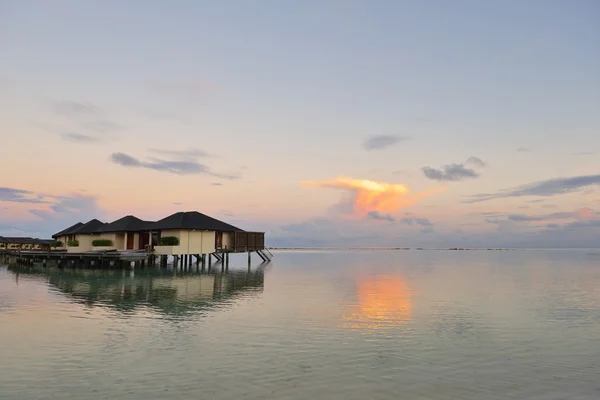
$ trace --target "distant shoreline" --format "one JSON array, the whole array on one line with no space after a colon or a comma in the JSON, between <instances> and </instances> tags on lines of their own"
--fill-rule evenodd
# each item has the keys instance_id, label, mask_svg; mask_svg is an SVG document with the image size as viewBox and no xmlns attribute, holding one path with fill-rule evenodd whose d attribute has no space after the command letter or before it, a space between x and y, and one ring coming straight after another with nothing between
<instances>
[{"instance_id":1,"label":"distant shoreline","mask_svg":"<svg viewBox=\"0 0 600 400\"><path fill-rule=\"evenodd\" d=\"M502 251L517 250L514 248L442 248L424 248L418 247L414 248L402 247L366 247L362 246L356 247L275 247L267 246L267 249L272 250L320 250L324 251L331 250L368 250L391 251L409 251L413 250L422 251L430 250L445 251Z\"/></svg>"}]
</instances>

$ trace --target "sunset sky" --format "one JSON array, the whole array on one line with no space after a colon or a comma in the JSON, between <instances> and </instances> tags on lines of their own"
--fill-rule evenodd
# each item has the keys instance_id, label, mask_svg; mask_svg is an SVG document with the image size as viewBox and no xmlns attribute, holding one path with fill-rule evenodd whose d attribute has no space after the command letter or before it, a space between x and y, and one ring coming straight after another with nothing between
<instances>
[{"instance_id":1,"label":"sunset sky","mask_svg":"<svg viewBox=\"0 0 600 400\"><path fill-rule=\"evenodd\" d=\"M74 223L96 217L109 222L129 213L145 219L158 219L177 211L197 210L245 229L267 231L267 245L323 246L594 247L600 246L600 4L595 0L413 1L150 1L0 0L0 132L1 138L0 235L46 237Z\"/></svg>"}]
</instances>

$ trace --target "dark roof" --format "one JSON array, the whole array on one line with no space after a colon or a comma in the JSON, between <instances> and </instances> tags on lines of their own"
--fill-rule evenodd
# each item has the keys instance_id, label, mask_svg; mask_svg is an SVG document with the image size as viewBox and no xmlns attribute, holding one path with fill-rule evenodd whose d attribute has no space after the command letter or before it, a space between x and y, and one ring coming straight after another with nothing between
<instances>
[{"instance_id":1,"label":"dark roof","mask_svg":"<svg viewBox=\"0 0 600 400\"><path fill-rule=\"evenodd\" d=\"M76 229L72 232L69 233L74 234L89 234L97 232L97 230L107 224L100 221L96 219L92 219L80 227Z\"/></svg>"},{"instance_id":2,"label":"dark roof","mask_svg":"<svg viewBox=\"0 0 600 400\"><path fill-rule=\"evenodd\" d=\"M198 212L193 211L191 212L178 212L160 220L152 224L152 229L159 230L179 229L190 230L205 230L231 232L243 232L243 230L241 229Z\"/></svg>"},{"instance_id":3,"label":"dark roof","mask_svg":"<svg viewBox=\"0 0 600 400\"><path fill-rule=\"evenodd\" d=\"M144 221L132 215L129 215L124 217L100 227L96 232L130 232L137 231L150 230L154 222Z\"/></svg>"},{"instance_id":4,"label":"dark roof","mask_svg":"<svg viewBox=\"0 0 600 400\"><path fill-rule=\"evenodd\" d=\"M51 236L54 238L61 236L65 236L73 234L76 230L84 225L82 222L78 222L70 227L63 230Z\"/></svg>"}]
</instances>

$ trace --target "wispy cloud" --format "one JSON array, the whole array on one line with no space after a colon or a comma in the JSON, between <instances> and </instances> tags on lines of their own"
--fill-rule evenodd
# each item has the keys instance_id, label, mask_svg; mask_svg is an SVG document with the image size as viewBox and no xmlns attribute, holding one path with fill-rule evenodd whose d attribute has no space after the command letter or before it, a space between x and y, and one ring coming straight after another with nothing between
<instances>
[{"instance_id":1,"label":"wispy cloud","mask_svg":"<svg viewBox=\"0 0 600 400\"><path fill-rule=\"evenodd\" d=\"M486 166L486 163L481 159L477 157L471 156L473 157L469 157L466 162L468 164L474 165L476 167L481 168Z\"/></svg>"},{"instance_id":2,"label":"wispy cloud","mask_svg":"<svg viewBox=\"0 0 600 400\"><path fill-rule=\"evenodd\" d=\"M0 202L24 203L37 204L48 204L52 202L47 199L48 196L31 191L13 188L4 187L0 187Z\"/></svg>"},{"instance_id":3,"label":"wispy cloud","mask_svg":"<svg viewBox=\"0 0 600 400\"><path fill-rule=\"evenodd\" d=\"M434 225L433 224L428 218L405 217L400 220L405 224L410 225L418 225L426 227L430 227Z\"/></svg>"},{"instance_id":4,"label":"wispy cloud","mask_svg":"<svg viewBox=\"0 0 600 400\"><path fill-rule=\"evenodd\" d=\"M480 176L479 172L474 168L483 168L486 164L484 161L477 157L468 157L465 163L456 163L445 165L440 168L434 168L427 166L423 167L422 171L427 178L438 181L458 181L476 178ZM464 164L470 164L474 166L473 168L468 167Z\"/></svg>"},{"instance_id":5,"label":"wispy cloud","mask_svg":"<svg viewBox=\"0 0 600 400\"><path fill-rule=\"evenodd\" d=\"M223 184L218 182L214 182L210 184L213 186L223 186Z\"/></svg>"},{"instance_id":6,"label":"wispy cloud","mask_svg":"<svg viewBox=\"0 0 600 400\"><path fill-rule=\"evenodd\" d=\"M533 196L547 197L580 191L590 186L595 186L600 185L600 175L588 175L582 176L556 178L532 183L516 187L517 188L502 190L496 193L480 194L470 196L465 202L470 203L479 202L502 198Z\"/></svg>"},{"instance_id":7,"label":"wispy cloud","mask_svg":"<svg viewBox=\"0 0 600 400\"><path fill-rule=\"evenodd\" d=\"M102 109L92 103L71 101L53 101L50 105L50 109L55 113L61 115L70 117L91 116L99 115L102 113Z\"/></svg>"},{"instance_id":8,"label":"wispy cloud","mask_svg":"<svg viewBox=\"0 0 600 400\"><path fill-rule=\"evenodd\" d=\"M407 138L402 136L390 135L377 135L379 136L374 136L367 138L363 144L363 147L367 150L382 150L388 148L397 144L403 141L407 140Z\"/></svg>"},{"instance_id":9,"label":"wispy cloud","mask_svg":"<svg viewBox=\"0 0 600 400\"><path fill-rule=\"evenodd\" d=\"M518 149L517 147L517 152L529 152L533 151L533 149L528 147L519 147Z\"/></svg>"},{"instance_id":10,"label":"wispy cloud","mask_svg":"<svg viewBox=\"0 0 600 400\"><path fill-rule=\"evenodd\" d=\"M29 214L37 217L36 221L31 220L25 221L13 220L10 227L6 224L0 227L0 235L12 232L20 235L41 237L50 235L71 225L76 222L88 220L95 217L103 217L104 211L98 206L96 197L78 193L66 195L53 195L15 188L0 188L0 202L25 204L29 204L32 208L28 210Z\"/></svg>"},{"instance_id":11,"label":"wispy cloud","mask_svg":"<svg viewBox=\"0 0 600 400\"><path fill-rule=\"evenodd\" d=\"M124 128L124 127L110 119L102 108L90 102L64 101L52 101L49 106L50 111L61 118L63 127L58 128L49 126L43 123L35 123L40 127L54 133L59 135L62 139L75 143L88 144L101 142L107 139L115 139L110 135Z\"/></svg>"},{"instance_id":12,"label":"wispy cloud","mask_svg":"<svg viewBox=\"0 0 600 400\"><path fill-rule=\"evenodd\" d=\"M99 141L100 141L100 139L96 137L93 136L76 133L65 133L60 136L65 140L76 143L95 143Z\"/></svg>"},{"instance_id":13,"label":"wispy cloud","mask_svg":"<svg viewBox=\"0 0 600 400\"><path fill-rule=\"evenodd\" d=\"M143 168L180 175L185 175L204 174L223 179L232 180L240 178L238 176L223 174L212 172L208 166L191 160L185 161L171 161L153 158L148 161L142 161L130 155L120 152L111 154L111 158L112 162L123 167L134 168Z\"/></svg>"},{"instance_id":14,"label":"wispy cloud","mask_svg":"<svg viewBox=\"0 0 600 400\"><path fill-rule=\"evenodd\" d=\"M507 219L514 222L525 222L546 221L550 221L570 219L583 219L597 216L596 215L596 212L589 208L583 208L572 212L559 212L548 214L536 215L514 214L509 214Z\"/></svg>"},{"instance_id":15,"label":"wispy cloud","mask_svg":"<svg viewBox=\"0 0 600 400\"><path fill-rule=\"evenodd\" d=\"M378 220L391 222L395 222L395 218L391 215L389 214L383 214L377 211L370 211L367 213L367 217L374 220Z\"/></svg>"},{"instance_id":16,"label":"wispy cloud","mask_svg":"<svg viewBox=\"0 0 600 400\"><path fill-rule=\"evenodd\" d=\"M169 156L180 157L191 157L195 158L202 157L212 157L212 155L206 152L199 149L178 150L158 149L149 149L149 151L155 153Z\"/></svg>"}]
</instances>

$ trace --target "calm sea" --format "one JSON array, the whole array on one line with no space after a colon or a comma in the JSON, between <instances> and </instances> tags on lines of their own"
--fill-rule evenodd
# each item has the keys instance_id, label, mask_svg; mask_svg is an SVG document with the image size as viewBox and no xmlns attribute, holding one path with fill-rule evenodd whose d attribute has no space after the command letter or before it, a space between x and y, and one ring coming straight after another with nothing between
<instances>
[{"instance_id":1,"label":"calm sea","mask_svg":"<svg viewBox=\"0 0 600 400\"><path fill-rule=\"evenodd\" d=\"M168 269L119 271L0 266L0 399L347 399L516 399L600 399L600 250L522 250L502 251L279 251L270 266L247 269L245 257L231 258L230 271L175 271Z\"/></svg>"}]
</instances>

